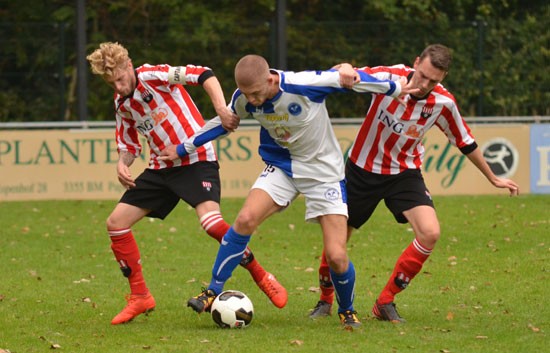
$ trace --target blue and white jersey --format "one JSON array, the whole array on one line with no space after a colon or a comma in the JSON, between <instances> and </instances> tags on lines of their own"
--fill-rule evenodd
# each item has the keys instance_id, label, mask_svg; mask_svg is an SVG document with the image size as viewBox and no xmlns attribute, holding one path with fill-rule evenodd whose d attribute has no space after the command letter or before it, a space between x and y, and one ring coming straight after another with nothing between
<instances>
[{"instance_id":1,"label":"blue and white jersey","mask_svg":"<svg viewBox=\"0 0 550 353\"><path fill-rule=\"evenodd\" d=\"M279 93L274 97L267 100L260 106L252 106L238 88L234 93L229 106L241 119L254 118L261 124L259 153L264 162L279 167L291 178L307 178L325 182L338 182L344 179L344 167L343 154L332 127L325 102L326 97L332 93L352 91L341 86L338 70L291 72L285 72L271 69L271 73L279 75ZM379 80L363 72L358 71L361 81L353 85L353 91L367 93L380 93L397 97L401 91L400 84L389 80ZM226 133L218 117L210 121L190 140L185 143L185 150L191 152L193 148L222 135Z\"/></svg>"},{"instance_id":2,"label":"blue and white jersey","mask_svg":"<svg viewBox=\"0 0 550 353\"><path fill-rule=\"evenodd\" d=\"M351 91L340 86L339 71L320 71L286 72L271 70L279 75L279 93L274 97L265 101L262 105L257 107L250 104L239 89L234 92L230 105L231 109L241 118L254 118L261 123L259 154L264 162L278 167L292 178L307 178L327 182L339 181L344 179L343 153L332 128L325 102L326 97L331 93ZM380 81L368 75L361 75L361 82L356 84L353 89L358 92L399 93L396 88L401 88L392 81Z\"/></svg>"}]
</instances>

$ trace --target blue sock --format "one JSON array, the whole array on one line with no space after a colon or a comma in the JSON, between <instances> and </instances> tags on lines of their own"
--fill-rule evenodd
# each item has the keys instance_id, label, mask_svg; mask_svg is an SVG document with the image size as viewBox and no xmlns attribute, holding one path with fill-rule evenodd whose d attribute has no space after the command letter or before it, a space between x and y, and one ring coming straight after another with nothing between
<instances>
[{"instance_id":1,"label":"blue sock","mask_svg":"<svg viewBox=\"0 0 550 353\"><path fill-rule=\"evenodd\" d=\"M224 284L231 276L234 269L239 265L251 236L249 235L241 235L234 231L233 227L231 227L224 236L220 245L212 272L212 278L208 288L218 294L222 293Z\"/></svg>"},{"instance_id":2,"label":"blue sock","mask_svg":"<svg viewBox=\"0 0 550 353\"><path fill-rule=\"evenodd\" d=\"M353 304L354 299L355 281L355 270L352 262L350 260L349 266L347 271L341 274L336 274L331 267L330 272L336 295L336 298L339 306L338 313L342 313L348 310L354 311Z\"/></svg>"}]
</instances>

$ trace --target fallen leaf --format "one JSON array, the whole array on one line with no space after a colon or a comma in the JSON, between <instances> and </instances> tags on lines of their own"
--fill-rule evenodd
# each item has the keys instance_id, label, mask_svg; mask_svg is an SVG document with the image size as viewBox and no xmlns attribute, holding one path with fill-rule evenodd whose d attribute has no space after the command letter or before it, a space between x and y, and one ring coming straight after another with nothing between
<instances>
[{"instance_id":1,"label":"fallen leaf","mask_svg":"<svg viewBox=\"0 0 550 353\"><path fill-rule=\"evenodd\" d=\"M50 349L59 349L62 347L58 344L54 343L55 344L51 344Z\"/></svg>"},{"instance_id":2,"label":"fallen leaf","mask_svg":"<svg viewBox=\"0 0 550 353\"><path fill-rule=\"evenodd\" d=\"M448 312L447 317L446 315L446 320L450 321L454 319L454 314L452 312Z\"/></svg>"},{"instance_id":3,"label":"fallen leaf","mask_svg":"<svg viewBox=\"0 0 550 353\"><path fill-rule=\"evenodd\" d=\"M528 324L528 327L534 332L540 332L540 328L536 327L531 324Z\"/></svg>"},{"instance_id":4,"label":"fallen leaf","mask_svg":"<svg viewBox=\"0 0 550 353\"><path fill-rule=\"evenodd\" d=\"M488 339L488 336L479 335L474 338L478 339Z\"/></svg>"},{"instance_id":5,"label":"fallen leaf","mask_svg":"<svg viewBox=\"0 0 550 353\"><path fill-rule=\"evenodd\" d=\"M295 340L291 340L290 343L292 345L301 346L305 343L301 340L293 339Z\"/></svg>"}]
</instances>

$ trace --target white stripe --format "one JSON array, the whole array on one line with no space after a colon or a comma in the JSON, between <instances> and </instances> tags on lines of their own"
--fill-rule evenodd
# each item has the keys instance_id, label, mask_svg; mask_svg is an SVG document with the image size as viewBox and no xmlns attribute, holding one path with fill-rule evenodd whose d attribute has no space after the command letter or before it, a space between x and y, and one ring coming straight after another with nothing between
<instances>
[{"instance_id":1,"label":"white stripe","mask_svg":"<svg viewBox=\"0 0 550 353\"><path fill-rule=\"evenodd\" d=\"M109 236L113 237L114 236L120 236L125 234L131 231L130 227L125 229L115 230L108 231Z\"/></svg>"},{"instance_id":2,"label":"white stripe","mask_svg":"<svg viewBox=\"0 0 550 353\"><path fill-rule=\"evenodd\" d=\"M242 258L243 255L246 249L241 252L230 256L229 256L223 261L219 267L218 271L216 274L216 276L220 276L219 275L223 268L227 263L228 262L232 259L236 257L238 257Z\"/></svg>"},{"instance_id":3,"label":"white stripe","mask_svg":"<svg viewBox=\"0 0 550 353\"><path fill-rule=\"evenodd\" d=\"M432 251L424 247L418 242L416 238L415 238L413 242L413 246L421 253L425 255L430 255Z\"/></svg>"},{"instance_id":4,"label":"white stripe","mask_svg":"<svg viewBox=\"0 0 550 353\"><path fill-rule=\"evenodd\" d=\"M213 226L220 222L221 221L223 221L223 219L220 212L218 211L211 211L202 216L200 219L201 226L207 231Z\"/></svg>"}]
</instances>

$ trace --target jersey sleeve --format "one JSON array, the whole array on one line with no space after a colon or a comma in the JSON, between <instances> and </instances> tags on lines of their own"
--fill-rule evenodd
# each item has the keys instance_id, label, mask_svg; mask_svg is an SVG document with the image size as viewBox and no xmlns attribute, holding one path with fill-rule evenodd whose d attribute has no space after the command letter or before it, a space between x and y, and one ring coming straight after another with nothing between
<instances>
[{"instance_id":1,"label":"jersey sleeve","mask_svg":"<svg viewBox=\"0 0 550 353\"><path fill-rule=\"evenodd\" d=\"M393 97L398 97L401 92L401 86L389 78L384 75L380 75L379 77L374 76L364 71L360 70L356 70L360 77L360 81L354 84L353 89L354 91L364 93L377 93L382 94Z\"/></svg>"},{"instance_id":2,"label":"jersey sleeve","mask_svg":"<svg viewBox=\"0 0 550 353\"><path fill-rule=\"evenodd\" d=\"M120 154L120 152L125 151L137 157L141 154L142 147L139 140L138 132L135 125L135 121L132 119L127 117L128 113L118 110L115 114L116 124L116 133L115 137L117 145L117 150Z\"/></svg>"},{"instance_id":3,"label":"jersey sleeve","mask_svg":"<svg viewBox=\"0 0 550 353\"><path fill-rule=\"evenodd\" d=\"M170 84L197 85L201 84L204 80L207 75L209 77L213 75L212 71L210 68L203 66L187 65L185 66L179 66L169 67L168 72L168 81Z\"/></svg>"},{"instance_id":4,"label":"jersey sleeve","mask_svg":"<svg viewBox=\"0 0 550 353\"><path fill-rule=\"evenodd\" d=\"M208 142L209 142L226 135L230 133L223 128L220 117L216 116L208 121L203 127L177 147L177 152L180 157L190 154L196 151L196 149Z\"/></svg>"},{"instance_id":5,"label":"jersey sleeve","mask_svg":"<svg viewBox=\"0 0 550 353\"><path fill-rule=\"evenodd\" d=\"M462 150L475 143L475 141L468 126L460 114L457 104L453 100L449 100L449 103L444 105L440 115L436 121L436 124L441 131L445 133L450 143L454 146Z\"/></svg>"},{"instance_id":6,"label":"jersey sleeve","mask_svg":"<svg viewBox=\"0 0 550 353\"><path fill-rule=\"evenodd\" d=\"M411 69L402 64L390 66L382 66L370 67L366 66L358 69L360 71L362 71L380 80L384 80L397 81L402 77L407 77L411 71Z\"/></svg>"},{"instance_id":7,"label":"jersey sleeve","mask_svg":"<svg viewBox=\"0 0 550 353\"><path fill-rule=\"evenodd\" d=\"M352 91L340 85L340 75L337 69L331 69L324 71L305 71L297 73L287 72L283 73L285 80L281 87L286 91L292 93L297 93L307 96L314 102L320 102L325 99L327 95L337 92L348 92ZM360 82L355 83L351 90L360 93L379 93L397 97L401 91L400 85L390 80L380 80L360 70L356 70L360 77Z\"/></svg>"}]
</instances>

